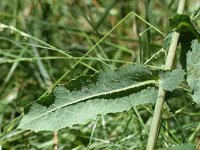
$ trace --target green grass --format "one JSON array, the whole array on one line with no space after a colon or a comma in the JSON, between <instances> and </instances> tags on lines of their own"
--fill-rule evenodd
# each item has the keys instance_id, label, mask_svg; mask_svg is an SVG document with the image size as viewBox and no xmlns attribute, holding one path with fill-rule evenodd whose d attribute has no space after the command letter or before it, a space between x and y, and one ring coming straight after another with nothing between
<instances>
[{"instance_id":1,"label":"green grass","mask_svg":"<svg viewBox=\"0 0 200 150\"><path fill-rule=\"evenodd\" d=\"M162 47L162 43L165 37L171 30L168 26L168 19L176 12L178 1L160 1L156 0L150 1L133 1L129 0L123 1L83 1L70 2L70 0L64 1L42 1L38 0L32 1L15 0L13 1L0 1L0 29L3 29L0 33L0 97L0 146L4 149L14 150L23 149L53 149L53 133L49 132L34 133L30 131L24 131L16 130L11 122L23 113L23 107L32 103L46 94L51 90L52 85L66 83L71 79L83 74L94 74L96 71L119 67L128 63L144 63L154 54L158 52ZM88 148L97 150L104 149L108 150L113 149L129 149L144 150L146 145L153 112L154 106L150 105L145 105L134 108L128 112L108 115L99 117L96 121L90 122L84 125L78 125L71 128L62 129L58 134L58 145L60 149L64 149L83 150ZM191 102L191 98L185 93L181 98L176 96L172 97L168 96L169 100L165 107L160 135L157 144L157 148L167 147L176 144L180 144L187 141L198 144L199 132L199 112L200 106ZM146 64L161 67L162 67L165 57L164 53L161 53ZM187 1L186 14L191 15L196 8L193 1ZM177 54L176 65L180 65L178 61L178 56ZM196 26L199 27L198 20Z\"/></svg>"}]
</instances>

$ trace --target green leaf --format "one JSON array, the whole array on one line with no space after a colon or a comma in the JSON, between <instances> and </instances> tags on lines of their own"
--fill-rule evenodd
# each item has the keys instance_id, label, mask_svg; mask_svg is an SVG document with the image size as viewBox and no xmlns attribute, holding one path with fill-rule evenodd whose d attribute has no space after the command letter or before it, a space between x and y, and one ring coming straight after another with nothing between
<instances>
[{"instance_id":1,"label":"green leaf","mask_svg":"<svg viewBox=\"0 0 200 150\"><path fill-rule=\"evenodd\" d=\"M167 72L161 76L161 78L160 83L163 89L169 91L171 91L177 88L179 84L183 81L185 75L185 71L184 71L181 69L176 69L171 72Z\"/></svg>"},{"instance_id":2,"label":"green leaf","mask_svg":"<svg viewBox=\"0 0 200 150\"><path fill-rule=\"evenodd\" d=\"M183 145L178 145L173 147L161 149L158 150L196 150L195 145L191 144L181 144Z\"/></svg>"},{"instance_id":3,"label":"green leaf","mask_svg":"<svg viewBox=\"0 0 200 150\"><path fill-rule=\"evenodd\" d=\"M97 117L97 115L104 115L108 113L114 113L119 112L126 111L130 109L134 106L136 106L140 104L153 103L155 102L157 94L157 90L156 89L152 87L153 88L148 88L137 93L131 94L131 95L120 98L112 99L97 99L89 100L85 102L81 102L73 105L65 106L67 107L62 107L54 111L49 111L48 113L48 109L38 104L34 104L34 105L30 111L29 114L25 115L20 124L18 128L24 129L27 130L32 130L36 132L45 130L52 131L56 131L63 128L68 127L70 127L76 124L82 124L87 122L88 121ZM64 89L60 90L62 91L63 95L60 95L64 102L66 98L66 97L63 92ZM42 116L39 114L43 114Z\"/></svg>"},{"instance_id":4,"label":"green leaf","mask_svg":"<svg viewBox=\"0 0 200 150\"><path fill-rule=\"evenodd\" d=\"M149 86L156 86L153 84L157 84L154 74L156 74L150 68L144 65L129 65L129 66L118 68L120 69L112 70L102 71L92 76L81 76L76 79L72 80L65 86L58 86L53 90L53 94L56 100L49 107L49 104L45 105L45 102L48 97L41 103L34 103L30 108L29 112L23 116L23 117L18 128L29 130L37 131L48 130L53 131L61 129L65 127L70 127L75 124L80 124L85 122L91 119L95 119L97 115L105 114L109 113L122 112L129 109L134 106L141 104L154 102L156 98L156 90L151 88L143 90ZM52 102L53 95L49 95Z\"/></svg>"},{"instance_id":5,"label":"green leaf","mask_svg":"<svg viewBox=\"0 0 200 150\"><path fill-rule=\"evenodd\" d=\"M164 50L167 50L169 48L171 41L173 33L169 33L164 40L163 45L162 46Z\"/></svg>"},{"instance_id":6,"label":"green leaf","mask_svg":"<svg viewBox=\"0 0 200 150\"><path fill-rule=\"evenodd\" d=\"M200 41L200 35L195 28L191 21L189 16L188 15L180 14L176 14L171 18L169 20L169 24L175 31L180 33L179 41L181 45L181 48L180 61L183 68L184 69L186 70L186 66L187 62L186 59L186 55L189 50L191 50L191 41L195 39L199 39L197 40Z\"/></svg>"},{"instance_id":7,"label":"green leaf","mask_svg":"<svg viewBox=\"0 0 200 150\"><path fill-rule=\"evenodd\" d=\"M200 58L199 60L200 56L200 44L197 40L193 40L192 43L192 51L191 51L187 54L187 58L188 64L187 63L188 70L188 74L187 79L189 86L193 89L193 93L192 97L195 102L199 104L200 104Z\"/></svg>"},{"instance_id":8,"label":"green leaf","mask_svg":"<svg viewBox=\"0 0 200 150\"><path fill-rule=\"evenodd\" d=\"M185 37L183 38L187 38L191 37L192 39L196 39L200 40L200 35L194 26L189 16L188 15L180 14L176 14L171 18L169 20L169 26L171 26L175 31L180 33L181 34L183 35L181 36L186 36L186 35L190 37Z\"/></svg>"}]
</instances>

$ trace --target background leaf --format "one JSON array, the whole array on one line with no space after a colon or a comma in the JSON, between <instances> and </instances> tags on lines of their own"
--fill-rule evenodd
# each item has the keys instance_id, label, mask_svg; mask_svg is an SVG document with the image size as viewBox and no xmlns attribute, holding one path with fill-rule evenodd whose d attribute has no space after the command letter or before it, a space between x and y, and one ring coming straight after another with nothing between
<instances>
[{"instance_id":1,"label":"background leaf","mask_svg":"<svg viewBox=\"0 0 200 150\"><path fill-rule=\"evenodd\" d=\"M161 149L158 150L196 150L195 146L192 144L182 144L184 145L178 145L173 147Z\"/></svg>"},{"instance_id":2,"label":"background leaf","mask_svg":"<svg viewBox=\"0 0 200 150\"><path fill-rule=\"evenodd\" d=\"M161 76L161 80L160 81L161 85L164 90L171 91L177 88L178 85L183 81L185 73L182 69L176 69L171 72L167 72Z\"/></svg>"},{"instance_id":3,"label":"background leaf","mask_svg":"<svg viewBox=\"0 0 200 150\"><path fill-rule=\"evenodd\" d=\"M192 51L190 51L187 55L187 59L188 63L187 65L188 69L188 73L187 80L189 85L193 90L194 93L193 93L192 97L195 102L199 104L200 104L200 58L199 60L200 56L200 44L197 40L193 40L192 43Z\"/></svg>"},{"instance_id":4,"label":"background leaf","mask_svg":"<svg viewBox=\"0 0 200 150\"><path fill-rule=\"evenodd\" d=\"M180 36L179 41L181 45L181 48L180 61L183 69L186 69L186 65L187 63L186 59L186 55L189 50L191 50L191 41L195 39L199 39L197 40L200 41L200 35L196 29L191 21L189 16L188 15L180 14L176 14L171 18L169 20L169 24L175 31L180 33Z\"/></svg>"},{"instance_id":5,"label":"background leaf","mask_svg":"<svg viewBox=\"0 0 200 150\"><path fill-rule=\"evenodd\" d=\"M164 50L167 50L169 48L171 41L173 33L172 31L171 33L169 33L166 37L163 42L163 45L162 46Z\"/></svg>"}]
</instances>

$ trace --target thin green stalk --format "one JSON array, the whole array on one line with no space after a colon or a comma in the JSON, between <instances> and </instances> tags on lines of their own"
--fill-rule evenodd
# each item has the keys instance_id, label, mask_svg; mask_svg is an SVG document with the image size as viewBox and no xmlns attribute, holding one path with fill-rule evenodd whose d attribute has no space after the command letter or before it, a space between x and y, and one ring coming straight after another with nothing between
<instances>
[{"instance_id":1,"label":"thin green stalk","mask_svg":"<svg viewBox=\"0 0 200 150\"><path fill-rule=\"evenodd\" d=\"M149 135L147 145L146 150L154 150L155 148L156 142L157 140L160 127L160 120L162 112L162 109L165 97L165 92L159 84L159 89L158 93L157 100L155 107L154 113L151 126ZM165 66L165 70L170 70L172 67L173 62L175 55L176 48L178 43L179 35L179 33L174 32L173 36L172 37L172 41L170 45L169 50L166 61ZM182 14L184 9L185 3L186 0L180 0L179 3L178 9L177 13L178 13Z\"/></svg>"},{"instance_id":2,"label":"thin green stalk","mask_svg":"<svg viewBox=\"0 0 200 150\"><path fill-rule=\"evenodd\" d=\"M131 116L126 124L126 125L121 135L120 140L122 140L126 132L131 121L133 117L132 114Z\"/></svg>"},{"instance_id":3,"label":"thin green stalk","mask_svg":"<svg viewBox=\"0 0 200 150\"><path fill-rule=\"evenodd\" d=\"M98 116L93 126L92 131L90 137L89 143L87 147L88 147L88 149L91 144L94 136L94 132L96 128L98 121L100 117L101 116Z\"/></svg>"},{"instance_id":4,"label":"thin green stalk","mask_svg":"<svg viewBox=\"0 0 200 150\"><path fill-rule=\"evenodd\" d=\"M134 12L131 13L134 15L142 21L152 28L156 31L161 35L164 37L165 37L165 34L157 28L155 27L144 19L138 15Z\"/></svg>"},{"instance_id":5,"label":"thin green stalk","mask_svg":"<svg viewBox=\"0 0 200 150\"><path fill-rule=\"evenodd\" d=\"M69 60L74 60L82 58L83 57L60 57L54 56L38 57L21 57L21 58L14 55L13 57L12 55L12 58L15 57L15 59L10 59L0 60L0 64L11 63L17 62L21 62L25 61L29 62L37 60L56 60L60 59ZM84 60L95 60L103 63L103 62L107 61L105 62L109 62L124 63L131 64L134 62L131 62L120 60L111 59L97 58L90 56L89 57L85 57ZM83 65L85 64L82 61ZM0 53L1 54L2 54L1 50Z\"/></svg>"},{"instance_id":6,"label":"thin green stalk","mask_svg":"<svg viewBox=\"0 0 200 150\"><path fill-rule=\"evenodd\" d=\"M140 122L144 129L147 134L148 132L148 131L144 123L142 118L139 113L136 107L133 108L133 109L135 113L138 118L139 123Z\"/></svg>"}]
</instances>

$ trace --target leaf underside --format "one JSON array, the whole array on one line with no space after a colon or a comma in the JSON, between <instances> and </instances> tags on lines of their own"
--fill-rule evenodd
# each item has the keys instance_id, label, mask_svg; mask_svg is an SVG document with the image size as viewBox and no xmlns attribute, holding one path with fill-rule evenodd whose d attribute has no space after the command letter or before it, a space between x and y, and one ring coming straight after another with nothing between
<instances>
[{"instance_id":1,"label":"leaf underside","mask_svg":"<svg viewBox=\"0 0 200 150\"><path fill-rule=\"evenodd\" d=\"M125 111L126 111L132 108L130 107L136 106L142 104L150 103L154 103L156 99L157 94L157 90L155 88L151 87L138 92L121 98L111 99L97 99L89 100L85 102L81 102L77 104L68 106L67 107L63 107L55 111L54 111L42 116L43 117L39 117L37 116L41 114L46 113L47 109L47 108L42 106L38 104L34 104L34 105L30 111L29 114L25 115L20 124L18 128L24 129L27 130L32 130L36 132L44 130L52 131L56 131L63 128L72 126L75 124L80 124L85 123L90 120L96 118L98 114L104 115L108 113L113 113Z\"/></svg>"},{"instance_id":2,"label":"leaf underside","mask_svg":"<svg viewBox=\"0 0 200 150\"><path fill-rule=\"evenodd\" d=\"M170 91L175 90L178 86L183 80L185 75L185 71L184 71L181 69L176 69L171 72L168 72L162 75L161 78L160 82L161 86L164 90Z\"/></svg>"},{"instance_id":3,"label":"leaf underside","mask_svg":"<svg viewBox=\"0 0 200 150\"><path fill-rule=\"evenodd\" d=\"M200 44L197 40L193 40L192 43L192 51L188 52L187 57L188 65L187 63L188 71L187 81L189 85L193 90L193 94L192 97L195 102L199 104L200 104L200 58L199 60L200 56Z\"/></svg>"},{"instance_id":4,"label":"leaf underside","mask_svg":"<svg viewBox=\"0 0 200 150\"><path fill-rule=\"evenodd\" d=\"M55 98L54 102L51 105L43 103L33 103L28 113L24 115L18 127L25 130L41 131L46 130L52 131L56 131L65 127L70 127L76 124L81 124L87 122L88 120L95 119L97 115L104 115L108 113L122 112L131 109L131 107L136 106L142 104L151 103L155 103L157 93L153 86L158 83L155 79L155 73L148 67L144 65L128 65L130 66L123 67L113 70L102 71L92 76L81 76L75 79L70 82L65 86L58 86L53 90L53 94ZM49 98L52 99L52 94ZM45 98L47 101L48 97Z\"/></svg>"}]
</instances>

